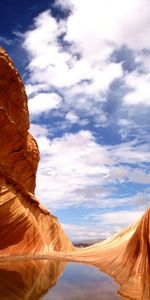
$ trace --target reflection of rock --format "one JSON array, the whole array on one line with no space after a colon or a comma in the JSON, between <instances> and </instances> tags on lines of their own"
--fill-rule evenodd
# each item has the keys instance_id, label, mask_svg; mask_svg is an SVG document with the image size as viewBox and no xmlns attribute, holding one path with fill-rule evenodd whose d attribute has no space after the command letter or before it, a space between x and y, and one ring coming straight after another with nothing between
<instances>
[{"instance_id":1,"label":"reflection of rock","mask_svg":"<svg viewBox=\"0 0 150 300\"><path fill-rule=\"evenodd\" d=\"M6 255L33 254L43 254L53 250L59 251L61 250L66 251L74 248L64 233L56 218L49 213L37 200L34 195L36 173L39 157L39 152L36 142L28 132L29 124L29 118L27 106L27 99L22 81L18 73L15 69L12 62L4 51L0 48L0 126L1 130L0 141L0 256Z\"/></svg>"},{"instance_id":2,"label":"reflection of rock","mask_svg":"<svg viewBox=\"0 0 150 300\"><path fill-rule=\"evenodd\" d=\"M24 261L17 261L1 263L0 266L0 299L5 300L36 300L41 299L41 296L45 294L49 289L55 285L58 278L63 271L64 267L64 263L62 263L55 261L52 262L44 260L28 260Z\"/></svg>"},{"instance_id":3,"label":"reflection of rock","mask_svg":"<svg viewBox=\"0 0 150 300\"><path fill-rule=\"evenodd\" d=\"M47 293L43 300L59 300L57 299L66 300L119 300L123 299L116 293L118 286L113 280L110 276L100 272L95 268L88 265L82 264L77 264L71 263L66 266L63 274L57 285Z\"/></svg>"}]
</instances>

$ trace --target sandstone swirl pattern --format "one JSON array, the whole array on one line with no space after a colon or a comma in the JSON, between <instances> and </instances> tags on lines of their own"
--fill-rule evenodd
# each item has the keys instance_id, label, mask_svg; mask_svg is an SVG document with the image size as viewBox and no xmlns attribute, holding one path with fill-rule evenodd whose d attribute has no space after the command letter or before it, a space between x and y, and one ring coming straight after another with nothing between
<instances>
[{"instance_id":1,"label":"sandstone swirl pattern","mask_svg":"<svg viewBox=\"0 0 150 300\"><path fill-rule=\"evenodd\" d=\"M56 218L49 213L38 201L34 195L36 172L39 159L39 152L36 142L28 131L29 127L29 115L27 105L27 99L24 87L21 79L12 62L3 49L0 49L0 256L30 254L45 254L52 250L58 251L69 250L73 249L72 243L68 240Z\"/></svg>"},{"instance_id":2,"label":"sandstone swirl pattern","mask_svg":"<svg viewBox=\"0 0 150 300\"><path fill-rule=\"evenodd\" d=\"M57 219L48 212L39 202L34 195L36 172L39 159L39 154L36 142L28 132L29 126L29 119L26 95L22 81L12 62L3 49L0 49L0 255L1 261L9 258L23 256L30 257L41 256L49 259L51 258L66 261L72 261L88 263L98 267L103 271L113 276L120 284L120 288L119 293L131 299L146 300L150 299L150 211L149 207L141 219L116 235L103 242L98 243L90 247L79 249L75 249L72 244L64 233Z\"/></svg>"}]
</instances>

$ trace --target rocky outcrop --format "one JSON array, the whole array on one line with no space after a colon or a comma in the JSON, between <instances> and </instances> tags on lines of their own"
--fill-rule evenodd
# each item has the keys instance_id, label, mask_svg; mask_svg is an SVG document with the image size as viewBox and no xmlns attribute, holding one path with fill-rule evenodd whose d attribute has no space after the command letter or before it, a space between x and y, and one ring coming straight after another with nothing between
<instances>
[{"instance_id":1,"label":"rocky outcrop","mask_svg":"<svg viewBox=\"0 0 150 300\"><path fill-rule=\"evenodd\" d=\"M73 261L91 264L97 267L102 271L114 277L116 281L120 284L119 294L129 299L136 300L150 300L150 208L148 208L142 218L133 224L123 230L117 234L102 242L97 243L89 247L81 249L79 252L66 253L65 258L70 261ZM58 254L59 258L65 255Z\"/></svg>"},{"instance_id":2,"label":"rocky outcrop","mask_svg":"<svg viewBox=\"0 0 150 300\"><path fill-rule=\"evenodd\" d=\"M57 251L65 251L74 249L72 244L64 233L56 217L52 216L38 201L34 195L36 174L39 158L39 153L37 143L28 131L29 127L29 116L27 104L27 99L23 83L11 60L2 48L0 50L0 256L30 254L44 254L54 250Z\"/></svg>"},{"instance_id":3,"label":"rocky outcrop","mask_svg":"<svg viewBox=\"0 0 150 300\"><path fill-rule=\"evenodd\" d=\"M137 222L125 229L102 245L99 244L99 254L100 258L94 264L101 268L101 269L114 277L120 284L119 293L124 296L128 297L130 299L142 300L146 300L150 299L150 208L148 208L142 218ZM103 246L106 251L103 258L101 257L101 253Z\"/></svg>"}]
</instances>

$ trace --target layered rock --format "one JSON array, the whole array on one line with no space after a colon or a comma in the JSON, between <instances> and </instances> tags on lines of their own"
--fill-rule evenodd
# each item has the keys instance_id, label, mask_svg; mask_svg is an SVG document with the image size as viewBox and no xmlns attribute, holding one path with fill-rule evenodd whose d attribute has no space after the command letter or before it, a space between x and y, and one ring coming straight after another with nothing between
<instances>
[{"instance_id":1,"label":"layered rock","mask_svg":"<svg viewBox=\"0 0 150 300\"><path fill-rule=\"evenodd\" d=\"M27 104L27 99L23 83L11 60L2 48L0 51L0 136L0 256L10 255L37 254L44 254L52 250L59 251L73 250L72 244L64 233L56 217L52 216L38 201L34 196L36 172L39 159L39 153L37 143L28 131L29 127L29 116Z\"/></svg>"},{"instance_id":2,"label":"layered rock","mask_svg":"<svg viewBox=\"0 0 150 300\"><path fill-rule=\"evenodd\" d=\"M124 296L128 297L130 299L142 300L146 300L150 299L150 208L148 208L142 218L138 221L131 225L126 229L123 230L103 245L99 245L100 247L99 255L101 256L101 251L102 247L106 247L106 250L103 261L102 257L95 262L95 265L99 266L102 270L113 276L120 284L119 293Z\"/></svg>"},{"instance_id":3,"label":"layered rock","mask_svg":"<svg viewBox=\"0 0 150 300\"><path fill-rule=\"evenodd\" d=\"M150 300L150 208L148 208L142 218L117 234L113 236L102 242L97 243L89 247L81 249L79 252L65 253L66 260L92 264L97 267L102 271L114 277L120 285L119 294L129 299L136 300ZM58 254L61 255L62 259L64 255Z\"/></svg>"}]
</instances>

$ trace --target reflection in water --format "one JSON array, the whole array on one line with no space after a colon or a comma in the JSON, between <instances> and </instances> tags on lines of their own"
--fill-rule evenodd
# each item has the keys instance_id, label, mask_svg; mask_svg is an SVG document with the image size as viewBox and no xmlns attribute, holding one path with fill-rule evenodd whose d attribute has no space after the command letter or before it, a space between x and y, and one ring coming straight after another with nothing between
<instances>
[{"instance_id":1,"label":"reflection in water","mask_svg":"<svg viewBox=\"0 0 150 300\"><path fill-rule=\"evenodd\" d=\"M65 268L63 275L59 279L56 286L46 294L43 298L43 300L118 300L124 299L117 295L118 286L111 277L101 272L97 269L91 266L85 265L80 264L70 263Z\"/></svg>"},{"instance_id":2,"label":"reflection in water","mask_svg":"<svg viewBox=\"0 0 150 300\"><path fill-rule=\"evenodd\" d=\"M49 289L55 285L58 278L63 271L64 267L64 263L53 261L54 262L43 260L28 260L26 261L19 261L7 262L0 263L0 299L5 300L36 300L41 299L41 296L45 294Z\"/></svg>"},{"instance_id":3,"label":"reflection in water","mask_svg":"<svg viewBox=\"0 0 150 300\"><path fill-rule=\"evenodd\" d=\"M98 271L96 268L85 265L71 263L67 265L63 274L58 281L58 277L62 274L65 264L63 262L43 260L27 260L23 261L5 262L0 263L0 299L7 300L36 300L40 299L45 300L87 300L91 299L96 300L107 300L109 299L114 300L121 299L116 293L118 286L110 277Z\"/></svg>"}]
</instances>

